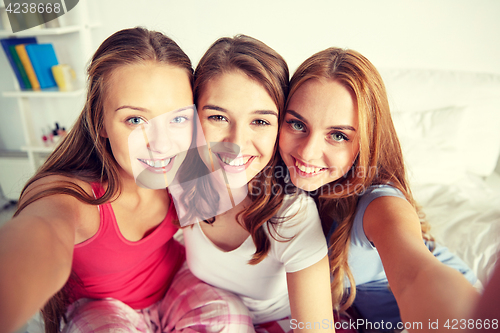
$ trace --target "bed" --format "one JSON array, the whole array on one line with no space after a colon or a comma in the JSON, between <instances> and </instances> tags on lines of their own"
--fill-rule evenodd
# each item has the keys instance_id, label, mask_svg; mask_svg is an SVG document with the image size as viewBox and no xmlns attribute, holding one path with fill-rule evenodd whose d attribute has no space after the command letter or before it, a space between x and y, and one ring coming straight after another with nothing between
<instances>
[{"instance_id":1,"label":"bed","mask_svg":"<svg viewBox=\"0 0 500 333\"><path fill-rule=\"evenodd\" d=\"M431 225L431 233L438 242L446 246L460 257L473 269L481 283L485 284L495 265L500 242L500 168L497 164L500 152L500 75L491 74L414 69L396 70L381 70L387 90L394 123L400 139L413 193Z\"/></svg>"}]
</instances>

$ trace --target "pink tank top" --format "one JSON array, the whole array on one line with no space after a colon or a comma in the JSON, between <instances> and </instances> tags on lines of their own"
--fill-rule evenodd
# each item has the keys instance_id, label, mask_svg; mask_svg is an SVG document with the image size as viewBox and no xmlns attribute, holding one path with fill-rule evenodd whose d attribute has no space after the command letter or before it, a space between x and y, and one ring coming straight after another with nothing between
<instances>
[{"instance_id":1,"label":"pink tank top","mask_svg":"<svg viewBox=\"0 0 500 333\"><path fill-rule=\"evenodd\" d=\"M80 282L72 284L72 299L87 298L100 299L110 297L121 301L135 309L143 309L153 304L161 299L169 287L173 278L185 259L184 247L172 238L178 228L171 222L177 218L172 198L167 215L155 230L139 241L133 242L124 238L119 229L110 202L99 206L100 214L100 226L96 234L88 240L76 245L74 249L72 269ZM104 193L103 187L99 184L93 183L92 188L96 197L101 197Z\"/></svg>"}]
</instances>

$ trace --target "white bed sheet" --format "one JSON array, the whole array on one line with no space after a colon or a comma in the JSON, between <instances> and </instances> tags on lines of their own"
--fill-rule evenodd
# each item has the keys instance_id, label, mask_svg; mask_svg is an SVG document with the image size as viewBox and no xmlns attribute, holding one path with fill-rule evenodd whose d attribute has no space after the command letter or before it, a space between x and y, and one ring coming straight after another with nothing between
<instances>
[{"instance_id":1,"label":"white bed sheet","mask_svg":"<svg viewBox=\"0 0 500 333\"><path fill-rule=\"evenodd\" d=\"M449 185L443 184L429 184L412 186L413 193L418 203L422 206L428 220L431 224L431 233L439 243L447 247L461 258L472 268L483 285L485 285L489 275L493 270L497 257L500 241L500 176L493 176L486 180L478 176L468 174L458 182Z\"/></svg>"}]
</instances>

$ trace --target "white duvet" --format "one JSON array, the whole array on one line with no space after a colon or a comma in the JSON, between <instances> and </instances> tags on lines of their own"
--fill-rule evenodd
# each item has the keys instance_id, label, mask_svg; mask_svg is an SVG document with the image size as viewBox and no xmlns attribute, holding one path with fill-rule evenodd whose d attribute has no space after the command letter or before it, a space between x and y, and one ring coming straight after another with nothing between
<instances>
[{"instance_id":1,"label":"white duvet","mask_svg":"<svg viewBox=\"0 0 500 333\"><path fill-rule=\"evenodd\" d=\"M461 258L472 268L483 285L486 283L488 275L492 272L497 256L500 242L500 188L495 184L491 185L480 177L469 174L458 182L449 185L443 184L430 184L414 186L413 191L415 197L423 208L428 220L431 224L431 234L435 237L437 242L446 246Z\"/></svg>"}]
</instances>

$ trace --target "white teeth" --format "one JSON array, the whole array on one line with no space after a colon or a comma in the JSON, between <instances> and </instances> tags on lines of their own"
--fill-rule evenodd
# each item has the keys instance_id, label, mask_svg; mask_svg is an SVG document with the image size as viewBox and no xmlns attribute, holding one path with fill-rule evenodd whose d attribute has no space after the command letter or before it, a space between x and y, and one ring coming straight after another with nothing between
<instances>
[{"instance_id":1,"label":"white teeth","mask_svg":"<svg viewBox=\"0 0 500 333\"><path fill-rule=\"evenodd\" d=\"M324 168L310 167L306 167L305 165L301 164L297 161L295 161L295 164L298 169L303 172L308 174L312 174L317 173Z\"/></svg>"},{"instance_id":2,"label":"white teeth","mask_svg":"<svg viewBox=\"0 0 500 333\"><path fill-rule=\"evenodd\" d=\"M157 160L150 160L138 159L141 161L151 167L156 168L160 168L164 167L170 163L171 158L167 158L169 159Z\"/></svg>"},{"instance_id":3,"label":"white teeth","mask_svg":"<svg viewBox=\"0 0 500 333\"><path fill-rule=\"evenodd\" d=\"M220 156L219 154L219 158L226 164L232 166L241 166L247 163L250 158L251 157L247 157L243 158L244 157L238 157L232 160L229 158L224 156Z\"/></svg>"}]
</instances>

